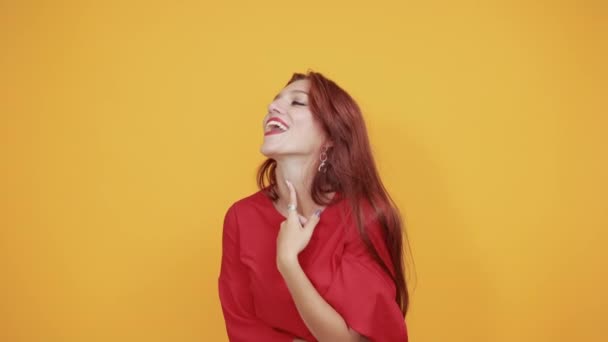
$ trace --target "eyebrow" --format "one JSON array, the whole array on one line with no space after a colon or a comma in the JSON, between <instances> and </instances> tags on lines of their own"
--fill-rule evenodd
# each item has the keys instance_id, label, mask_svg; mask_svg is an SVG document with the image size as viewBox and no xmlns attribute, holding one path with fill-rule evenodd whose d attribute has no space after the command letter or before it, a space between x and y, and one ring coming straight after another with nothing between
<instances>
[{"instance_id":1,"label":"eyebrow","mask_svg":"<svg viewBox=\"0 0 608 342\"><path fill-rule=\"evenodd\" d=\"M289 92L296 92L303 93L307 95L308 95L308 92L301 90L299 90L295 89L297 90L292 90ZM273 100L275 100L281 97L281 94L280 93L276 95Z\"/></svg>"}]
</instances>

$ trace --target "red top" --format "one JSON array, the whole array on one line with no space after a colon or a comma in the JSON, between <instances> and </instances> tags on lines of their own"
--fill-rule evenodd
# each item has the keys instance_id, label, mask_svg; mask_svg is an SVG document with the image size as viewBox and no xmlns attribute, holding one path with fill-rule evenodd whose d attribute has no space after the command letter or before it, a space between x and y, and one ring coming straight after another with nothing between
<instances>
[{"instance_id":1,"label":"red top","mask_svg":"<svg viewBox=\"0 0 608 342\"><path fill-rule=\"evenodd\" d=\"M248 341L285 342L298 338L308 341L316 341L300 317L287 287L276 266L276 240L281 222L286 219L274 206L270 198L261 190L234 203L225 214L223 232L223 250L219 280L219 294L229 339L234 342ZM407 330L403 316L395 300L396 288L390 277L376 262L368 251L358 232L347 201L336 192L336 201L324 210L309 244L298 256L303 270L319 293L343 318L349 327L372 341L407 341ZM365 224L369 236L380 256L392 270L389 254L383 241L379 223L374 219ZM372 207L363 205L364 213Z\"/></svg>"}]
</instances>

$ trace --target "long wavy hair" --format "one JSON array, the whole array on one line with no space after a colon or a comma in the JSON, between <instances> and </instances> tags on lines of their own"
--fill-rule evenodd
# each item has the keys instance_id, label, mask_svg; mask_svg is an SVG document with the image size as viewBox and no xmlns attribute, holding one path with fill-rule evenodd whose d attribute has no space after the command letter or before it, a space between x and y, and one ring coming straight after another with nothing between
<instances>
[{"instance_id":1,"label":"long wavy hair","mask_svg":"<svg viewBox=\"0 0 608 342\"><path fill-rule=\"evenodd\" d=\"M311 198L319 205L326 205L331 201L322 195L331 192L337 192L348 201L355 216L358 230L367 247L376 261L392 279L397 289L395 298L405 318L409 304L409 295L404 272L404 242L405 230L399 211L382 183L372 154L366 127L360 108L354 99L333 81L314 71L309 71L305 74L295 72L286 85L298 80L306 79L310 80L309 99L309 107L314 118L320 122L328 138L333 142L333 146L327 151L326 172L316 172L311 187ZM361 209L361 200L367 201L374 210L376 217L381 225L394 272L382 260L371 242L365 227ZM273 201L278 199L276 175L276 160L269 158L258 167L257 182L259 189L264 191Z\"/></svg>"}]
</instances>

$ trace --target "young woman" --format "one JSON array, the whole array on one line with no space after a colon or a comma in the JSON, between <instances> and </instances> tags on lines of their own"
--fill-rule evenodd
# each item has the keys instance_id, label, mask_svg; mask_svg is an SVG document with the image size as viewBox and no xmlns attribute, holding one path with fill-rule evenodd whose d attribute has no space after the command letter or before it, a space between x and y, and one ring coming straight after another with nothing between
<instances>
[{"instance_id":1,"label":"young woman","mask_svg":"<svg viewBox=\"0 0 608 342\"><path fill-rule=\"evenodd\" d=\"M409 300L404 274L402 221L398 210L381 182L372 154L364 121L360 109L352 97L335 83L319 73L310 71L306 74L295 73L284 88L271 102L263 122L264 141L259 151L268 158L260 167L258 174L259 191L233 203L225 214L223 232L223 250L219 284L219 293L228 335L231 341L383 341L407 341L405 318Z\"/></svg>"}]
</instances>

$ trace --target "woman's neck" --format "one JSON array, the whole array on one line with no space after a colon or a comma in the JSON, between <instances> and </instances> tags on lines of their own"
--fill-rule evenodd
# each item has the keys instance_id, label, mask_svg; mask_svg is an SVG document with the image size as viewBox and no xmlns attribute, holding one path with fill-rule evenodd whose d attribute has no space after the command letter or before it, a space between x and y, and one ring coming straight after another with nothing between
<instances>
[{"instance_id":1,"label":"woman's neck","mask_svg":"<svg viewBox=\"0 0 608 342\"><path fill-rule=\"evenodd\" d=\"M290 202L290 193L285 181L288 180L295 187L297 202L297 212L307 218L312 215L318 206L313 202L310 191L312 180L314 175L311 171L310 163L303 161L290 160L289 162L283 162L277 161L276 176L279 198L276 203L279 208L285 209Z\"/></svg>"}]
</instances>

